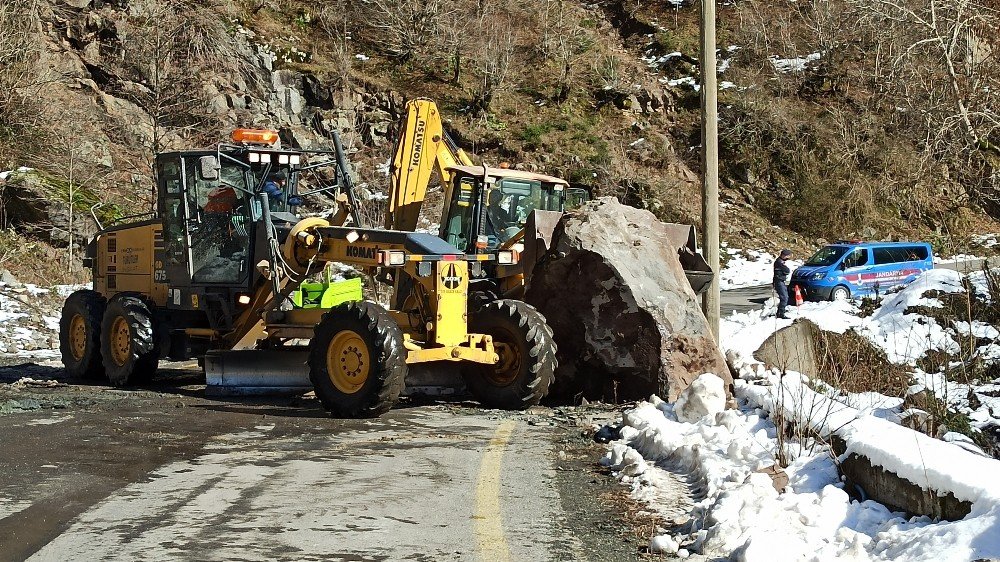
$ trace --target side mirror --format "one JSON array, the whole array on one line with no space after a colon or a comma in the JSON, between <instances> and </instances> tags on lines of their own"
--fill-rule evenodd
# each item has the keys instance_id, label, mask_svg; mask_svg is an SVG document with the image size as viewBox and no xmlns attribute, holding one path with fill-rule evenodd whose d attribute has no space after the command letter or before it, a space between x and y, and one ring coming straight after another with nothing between
<instances>
[{"instance_id":1,"label":"side mirror","mask_svg":"<svg viewBox=\"0 0 1000 562\"><path fill-rule=\"evenodd\" d=\"M218 159L214 156L208 155L210 156L204 156L199 159L199 169L202 179L209 180L219 180L220 165Z\"/></svg>"},{"instance_id":2,"label":"side mirror","mask_svg":"<svg viewBox=\"0 0 1000 562\"><path fill-rule=\"evenodd\" d=\"M846 270L847 266L846 265L846 261L842 261L838 266L838 269L844 271L842 270Z\"/></svg>"}]
</instances>

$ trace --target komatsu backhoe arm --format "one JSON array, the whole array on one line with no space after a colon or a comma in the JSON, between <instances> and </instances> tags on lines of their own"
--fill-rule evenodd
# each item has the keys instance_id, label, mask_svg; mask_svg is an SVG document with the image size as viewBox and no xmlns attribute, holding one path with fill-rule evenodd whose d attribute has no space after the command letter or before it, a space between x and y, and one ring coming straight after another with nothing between
<instances>
[{"instance_id":1,"label":"komatsu backhoe arm","mask_svg":"<svg viewBox=\"0 0 1000 562\"><path fill-rule=\"evenodd\" d=\"M458 165L472 166L473 162L465 152L456 145L444 130L439 110L433 101L421 98L407 102L407 112L397 140L391 169L389 201L384 227L391 230L412 231L416 229L420 212L435 165L440 175L446 201L450 201L451 177L450 167Z\"/></svg>"}]
</instances>

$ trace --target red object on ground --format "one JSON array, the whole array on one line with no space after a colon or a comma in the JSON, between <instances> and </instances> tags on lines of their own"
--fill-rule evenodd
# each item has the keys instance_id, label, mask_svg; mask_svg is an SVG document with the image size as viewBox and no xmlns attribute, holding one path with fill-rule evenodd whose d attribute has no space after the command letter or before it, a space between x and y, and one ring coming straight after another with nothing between
<instances>
[{"instance_id":1,"label":"red object on ground","mask_svg":"<svg viewBox=\"0 0 1000 562\"><path fill-rule=\"evenodd\" d=\"M794 289L794 297L796 306L801 306L804 302L801 290L799 286L795 284Z\"/></svg>"}]
</instances>

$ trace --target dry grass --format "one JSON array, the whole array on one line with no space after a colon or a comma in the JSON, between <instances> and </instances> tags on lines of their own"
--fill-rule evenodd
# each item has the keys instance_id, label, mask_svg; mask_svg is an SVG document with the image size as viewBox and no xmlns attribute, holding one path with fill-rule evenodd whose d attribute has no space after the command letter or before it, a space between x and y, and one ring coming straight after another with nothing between
<instances>
[{"instance_id":1,"label":"dry grass","mask_svg":"<svg viewBox=\"0 0 1000 562\"><path fill-rule=\"evenodd\" d=\"M903 397L911 381L909 370L904 367L891 363L882 350L874 346L864 337L851 331L841 334L817 330L816 349L819 370L817 376L825 382L836 388L849 393L876 392L889 396Z\"/></svg>"},{"instance_id":2,"label":"dry grass","mask_svg":"<svg viewBox=\"0 0 1000 562\"><path fill-rule=\"evenodd\" d=\"M31 283L43 286L83 283L90 280L89 270L84 270L77 259L69 264L67 250L55 248L43 242L25 237L12 230L0 230L0 269L9 270L21 283Z\"/></svg>"}]
</instances>

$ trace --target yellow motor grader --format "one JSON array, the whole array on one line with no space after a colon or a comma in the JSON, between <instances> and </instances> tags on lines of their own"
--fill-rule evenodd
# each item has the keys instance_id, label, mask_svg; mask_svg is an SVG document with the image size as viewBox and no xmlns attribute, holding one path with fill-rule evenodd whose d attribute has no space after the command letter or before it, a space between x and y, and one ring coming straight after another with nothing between
<instances>
[{"instance_id":1,"label":"yellow motor grader","mask_svg":"<svg viewBox=\"0 0 1000 562\"><path fill-rule=\"evenodd\" d=\"M294 378L304 362L317 397L333 415L343 417L376 416L392 407L403 388L408 364L437 361L460 365L470 391L487 407L518 409L539 403L552 380L556 361L552 333L541 314L522 301L498 299L474 310L469 307L469 282L486 267L515 264L516 252L469 253L433 235L397 229L366 228L357 211L345 154L336 135L333 151L280 150L277 132L244 129L233 132L232 141L212 149L164 153L156 156L157 210L148 217L101 229L88 248L86 263L93 272L93 289L77 291L67 298L60 323L60 348L68 374L81 377L106 377L116 387L144 382L153 377L160 359L201 359L210 384L251 380L279 386L284 377ZM369 301L348 301L331 308L300 306L291 296L302 283L331 263L347 264L395 287L390 309ZM293 212L302 195L339 191L340 210L331 218L300 218ZM334 169L332 184L299 193L300 175L325 167Z\"/></svg>"}]
</instances>

